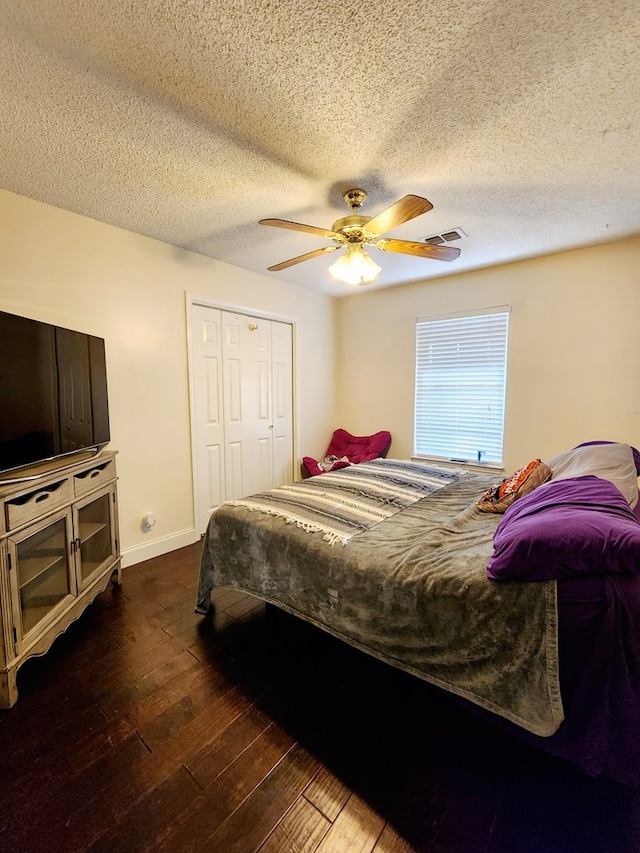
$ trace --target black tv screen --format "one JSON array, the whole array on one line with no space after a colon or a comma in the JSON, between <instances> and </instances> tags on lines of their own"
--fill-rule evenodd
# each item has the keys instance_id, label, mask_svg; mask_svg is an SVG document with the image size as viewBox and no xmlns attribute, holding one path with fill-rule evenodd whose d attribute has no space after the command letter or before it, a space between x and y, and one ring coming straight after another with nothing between
<instances>
[{"instance_id":1,"label":"black tv screen","mask_svg":"<svg viewBox=\"0 0 640 853\"><path fill-rule=\"evenodd\" d=\"M0 472L6 472L82 451L104 446L110 439L105 351L104 339L4 312L0 312Z\"/></svg>"}]
</instances>

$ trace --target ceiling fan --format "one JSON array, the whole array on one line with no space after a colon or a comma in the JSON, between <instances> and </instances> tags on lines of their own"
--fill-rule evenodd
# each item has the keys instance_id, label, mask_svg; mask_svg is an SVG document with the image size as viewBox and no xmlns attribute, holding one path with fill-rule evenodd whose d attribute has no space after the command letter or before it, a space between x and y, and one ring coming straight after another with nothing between
<instances>
[{"instance_id":1,"label":"ceiling fan","mask_svg":"<svg viewBox=\"0 0 640 853\"><path fill-rule=\"evenodd\" d=\"M406 222L432 209L433 205L428 200L416 195L406 195L374 217L360 215L358 211L368 195L363 189L353 188L344 193L343 198L353 213L334 222L331 230L281 219L269 218L260 220L258 224L306 232L332 240L334 245L323 247L268 267L268 271L279 271L299 263L346 247L346 252L329 268L329 272L336 278L346 283L364 285L374 281L382 270L365 251L364 246L373 246L383 251L406 254L433 260L452 261L460 255L460 249L455 247L425 244L418 242L386 238L381 235Z\"/></svg>"}]
</instances>

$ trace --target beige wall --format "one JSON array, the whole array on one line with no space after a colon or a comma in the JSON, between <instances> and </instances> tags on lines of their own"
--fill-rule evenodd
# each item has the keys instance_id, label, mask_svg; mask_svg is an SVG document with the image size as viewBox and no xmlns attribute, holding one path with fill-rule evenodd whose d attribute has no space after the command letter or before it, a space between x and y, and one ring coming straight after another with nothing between
<instances>
[{"instance_id":1,"label":"beige wall","mask_svg":"<svg viewBox=\"0 0 640 853\"><path fill-rule=\"evenodd\" d=\"M112 441L110 447L118 450L121 542L126 565L195 541L192 490L185 294L290 319L295 323L296 359L296 450L298 457L325 444L335 425L333 360L335 299L258 275L16 195L0 189L0 309L105 337L106 341ZM157 525L151 533L142 533L141 519L148 510L156 513Z\"/></svg>"},{"instance_id":2,"label":"beige wall","mask_svg":"<svg viewBox=\"0 0 640 853\"><path fill-rule=\"evenodd\" d=\"M386 428L392 431L391 457L406 457L412 454L413 421L415 322L417 317L502 305L511 305L504 457L504 466L509 471L537 456L545 458L583 441L598 439L619 440L640 446L640 238L634 239L386 290L374 290L338 300L339 353L338 372L340 424L352 432L363 434Z\"/></svg>"}]
</instances>

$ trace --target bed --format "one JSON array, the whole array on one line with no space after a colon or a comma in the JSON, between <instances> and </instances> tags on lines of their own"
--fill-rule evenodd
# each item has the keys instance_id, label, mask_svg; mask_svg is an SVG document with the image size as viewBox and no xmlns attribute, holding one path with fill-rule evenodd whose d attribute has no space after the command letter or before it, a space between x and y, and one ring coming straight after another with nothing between
<instances>
[{"instance_id":1,"label":"bed","mask_svg":"<svg viewBox=\"0 0 640 853\"><path fill-rule=\"evenodd\" d=\"M196 610L208 613L213 587L222 586L250 593L309 622L360 649L441 688L478 713L549 751L568 759L592 776L605 775L624 784L640 783L640 510L638 503L639 454L632 446L611 442L593 442L548 459L549 479L527 490L516 477L504 480L519 485L506 512L487 512L480 508L495 487L495 475L405 460L379 459L223 504L210 518L203 547Z\"/></svg>"}]
</instances>

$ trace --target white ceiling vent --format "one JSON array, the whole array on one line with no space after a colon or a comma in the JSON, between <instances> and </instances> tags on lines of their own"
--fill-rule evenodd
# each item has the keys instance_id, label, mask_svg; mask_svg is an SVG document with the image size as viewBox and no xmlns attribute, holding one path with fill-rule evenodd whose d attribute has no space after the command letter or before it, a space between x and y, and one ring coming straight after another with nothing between
<instances>
[{"instance_id":1,"label":"white ceiling vent","mask_svg":"<svg viewBox=\"0 0 640 853\"><path fill-rule=\"evenodd\" d=\"M439 245L466 238L467 236L465 232L460 228L456 228L439 234L424 238L425 243L433 245Z\"/></svg>"}]
</instances>

